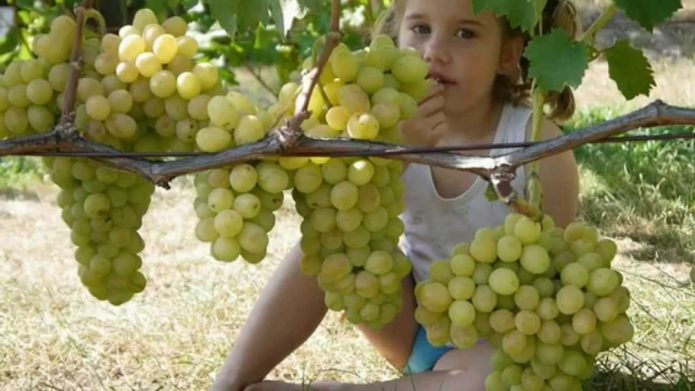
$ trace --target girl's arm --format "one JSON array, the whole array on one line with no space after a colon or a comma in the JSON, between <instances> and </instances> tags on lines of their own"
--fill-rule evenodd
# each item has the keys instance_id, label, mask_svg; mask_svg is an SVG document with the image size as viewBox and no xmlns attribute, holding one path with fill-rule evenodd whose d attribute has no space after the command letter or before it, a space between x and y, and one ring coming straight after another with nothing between
<instances>
[{"instance_id":1,"label":"girl's arm","mask_svg":"<svg viewBox=\"0 0 695 391\"><path fill-rule=\"evenodd\" d=\"M557 226L564 227L576 219L578 208L579 186L579 179L578 168L573 153L569 151L540 160L540 168L539 175L543 189L543 210L554 219ZM553 122L545 120L541 132L541 139L544 140L558 137L562 135L560 129Z\"/></svg>"}]
</instances>

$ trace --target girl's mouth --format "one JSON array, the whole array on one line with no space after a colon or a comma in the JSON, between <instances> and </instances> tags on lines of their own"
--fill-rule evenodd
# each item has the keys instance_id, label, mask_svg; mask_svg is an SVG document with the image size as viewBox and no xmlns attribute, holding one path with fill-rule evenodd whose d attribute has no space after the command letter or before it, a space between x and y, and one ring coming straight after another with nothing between
<instances>
[{"instance_id":1,"label":"girl's mouth","mask_svg":"<svg viewBox=\"0 0 695 391\"><path fill-rule=\"evenodd\" d=\"M452 85L457 83L453 80L438 72L431 72L428 76L428 78L433 80L443 85Z\"/></svg>"}]
</instances>

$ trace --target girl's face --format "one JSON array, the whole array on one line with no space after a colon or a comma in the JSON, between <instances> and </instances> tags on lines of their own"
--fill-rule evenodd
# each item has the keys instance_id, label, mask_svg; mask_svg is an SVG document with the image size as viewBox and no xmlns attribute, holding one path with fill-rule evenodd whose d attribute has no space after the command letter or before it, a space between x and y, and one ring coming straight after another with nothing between
<instances>
[{"instance_id":1,"label":"girl's face","mask_svg":"<svg viewBox=\"0 0 695 391\"><path fill-rule=\"evenodd\" d=\"M477 14L473 13L472 0L407 0L398 34L400 47L412 47L419 51L430 66L430 77L444 85L445 110L446 114L455 114L474 109L481 103L490 103L492 98L494 82L498 74L515 75L523 44L518 40L503 40L502 28L496 16L489 12Z\"/></svg>"}]
</instances>

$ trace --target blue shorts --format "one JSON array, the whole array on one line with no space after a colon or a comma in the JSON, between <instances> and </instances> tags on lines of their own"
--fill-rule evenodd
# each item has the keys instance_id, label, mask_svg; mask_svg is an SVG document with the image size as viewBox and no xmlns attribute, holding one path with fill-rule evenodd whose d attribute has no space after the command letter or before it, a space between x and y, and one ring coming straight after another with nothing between
<instances>
[{"instance_id":1,"label":"blue shorts","mask_svg":"<svg viewBox=\"0 0 695 391\"><path fill-rule=\"evenodd\" d=\"M425 329L421 326L419 326L415 339L409 360L404 371L407 374L416 374L431 371L442 356L455 348L449 346L439 347L435 347L428 341Z\"/></svg>"}]
</instances>

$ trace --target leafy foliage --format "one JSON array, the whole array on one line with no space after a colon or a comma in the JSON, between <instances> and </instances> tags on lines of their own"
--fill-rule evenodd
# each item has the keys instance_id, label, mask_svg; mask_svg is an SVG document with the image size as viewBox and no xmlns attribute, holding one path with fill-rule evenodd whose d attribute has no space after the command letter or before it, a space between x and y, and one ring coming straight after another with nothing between
<instances>
[{"instance_id":1,"label":"leafy foliage","mask_svg":"<svg viewBox=\"0 0 695 391\"><path fill-rule=\"evenodd\" d=\"M605 54L609 67L609 72L610 76L616 83L623 95L628 99L632 99L641 94L648 95L651 88L655 85L654 74L653 70L651 66L643 52L631 46L627 40L621 40L612 47L606 50Z\"/></svg>"},{"instance_id":2,"label":"leafy foliage","mask_svg":"<svg viewBox=\"0 0 695 391\"><path fill-rule=\"evenodd\" d=\"M681 0L615 0L616 5L625 11L628 16L639 23L643 27L648 30L652 30L657 25L665 21L679 9L682 7Z\"/></svg>"},{"instance_id":3,"label":"leafy foliage","mask_svg":"<svg viewBox=\"0 0 695 391\"><path fill-rule=\"evenodd\" d=\"M137 10L146 7L152 9L161 20L169 16L178 15L186 19L197 34L206 60L217 60L223 77L232 84L237 84L231 69L243 67L252 69L271 67L277 72L274 88L290 80L292 72L300 68L300 61L311 53L312 47L317 38L329 30L330 16L326 11L327 3L322 0L202 0L97 0L96 5L105 16L111 31L115 32L131 18ZM51 20L57 15L70 12L81 0L57 0L53 2L18 1L16 7L18 12L17 25L13 26L5 37L0 38L0 71L12 60L30 58L29 44L34 36L47 31ZM344 42L354 49L362 45L376 19L388 4L382 1L353 0L343 3L343 24Z\"/></svg>"},{"instance_id":4,"label":"leafy foliage","mask_svg":"<svg viewBox=\"0 0 695 391\"><path fill-rule=\"evenodd\" d=\"M220 67L222 78L235 85L234 68L273 69L277 76L262 83L271 90L288 81L300 67L300 61L309 56L316 40L330 28L329 2L325 0L119 0L111 1L97 0L96 4L104 13L110 26L114 32L139 9L145 7L152 9L162 20L168 16L179 15L185 18L200 35L201 51L207 60L215 60ZM560 90L564 85L577 86L595 49L556 31L533 39L525 53L530 63L530 74L545 91ZM17 24L0 41L0 70L14 58L26 59L31 56L28 46L35 35L46 31L52 18L59 14L69 12L80 0L57 0L52 2L16 0ZM621 42L604 52L611 67L611 75L628 100L640 94L647 94L654 83L651 67L642 52L629 46L628 42ZM343 40L352 50L362 46L382 12L392 4L394 0L341 0ZM506 16L512 26L534 34L547 0L473 0L474 12L490 11ZM681 0L614 0L615 5L648 30L663 22L682 6Z\"/></svg>"},{"instance_id":5,"label":"leafy foliage","mask_svg":"<svg viewBox=\"0 0 695 391\"><path fill-rule=\"evenodd\" d=\"M537 0L473 0L474 11L477 13L487 10L491 11L498 15L506 16L513 28L519 27L525 31L532 31L538 22L542 10L545 2Z\"/></svg>"},{"instance_id":6,"label":"leafy foliage","mask_svg":"<svg viewBox=\"0 0 695 391\"><path fill-rule=\"evenodd\" d=\"M530 75L537 80L539 86L546 91L558 91L567 85L576 87L580 84L589 62L589 49L583 42L573 42L567 33L561 30L555 30L549 34L535 37L529 44L525 54L531 64L529 71Z\"/></svg>"},{"instance_id":7,"label":"leafy foliage","mask_svg":"<svg viewBox=\"0 0 695 391\"><path fill-rule=\"evenodd\" d=\"M695 255L692 250L695 245L695 191L692 184L695 179L695 166L691 163L695 157L695 141L659 142L599 144L587 145L575 150L576 157L583 169L582 214L587 221L601 226L605 234L611 236L623 236L664 249L672 249L672 254L661 253L661 259L678 261L692 260ZM624 113L611 108L602 108L578 113L573 120L564 127L566 133L606 121ZM640 129L630 132L631 135L692 134L694 127L669 126L655 129ZM643 254L648 258L653 258L655 254Z\"/></svg>"}]
</instances>

